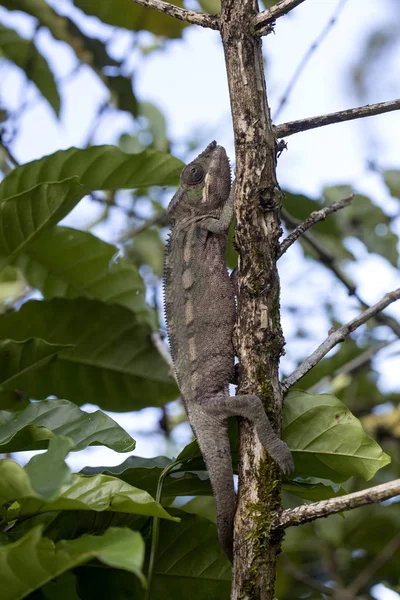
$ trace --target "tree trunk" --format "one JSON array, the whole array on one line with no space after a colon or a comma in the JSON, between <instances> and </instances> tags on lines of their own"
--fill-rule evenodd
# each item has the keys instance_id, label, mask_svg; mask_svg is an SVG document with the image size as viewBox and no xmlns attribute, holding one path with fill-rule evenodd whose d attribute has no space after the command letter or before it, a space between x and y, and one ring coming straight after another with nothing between
<instances>
[{"instance_id":1,"label":"tree trunk","mask_svg":"<svg viewBox=\"0 0 400 600\"><path fill-rule=\"evenodd\" d=\"M281 192L276 179L276 164L275 141L267 100L261 44L261 40L252 35L251 21L258 12L257 0L222 0L220 24L226 62L233 120L236 158L236 195L235 200L236 242L239 255L237 351L241 367L239 389L240 394L255 393L261 397L272 423L279 429L281 421L282 396L279 383L278 368L284 344L280 323L279 279L276 266L278 242L281 233L280 217ZM279 469L265 454L254 430L248 422L242 421L240 429L239 499L235 523L235 556L231 599L267 600L274 597L276 570L276 557L280 549L280 535L269 536L269 524L273 513L281 508L281 478Z\"/></svg>"}]
</instances>

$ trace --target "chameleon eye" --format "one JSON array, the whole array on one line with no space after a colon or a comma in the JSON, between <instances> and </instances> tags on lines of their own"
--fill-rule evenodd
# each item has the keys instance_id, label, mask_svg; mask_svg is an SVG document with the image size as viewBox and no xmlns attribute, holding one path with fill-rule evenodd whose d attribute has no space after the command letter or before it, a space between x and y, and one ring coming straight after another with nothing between
<instances>
[{"instance_id":1,"label":"chameleon eye","mask_svg":"<svg viewBox=\"0 0 400 600\"><path fill-rule=\"evenodd\" d=\"M203 167L199 164L194 163L186 167L182 173L182 178L183 182L189 185L195 185L203 181L204 177L204 171Z\"/></svg>"}]
</instances>

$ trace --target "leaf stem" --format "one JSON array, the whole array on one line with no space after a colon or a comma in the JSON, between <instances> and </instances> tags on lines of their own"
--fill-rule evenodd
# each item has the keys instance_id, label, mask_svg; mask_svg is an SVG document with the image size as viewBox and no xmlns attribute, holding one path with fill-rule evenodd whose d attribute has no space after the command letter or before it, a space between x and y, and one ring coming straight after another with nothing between
<instances>
[{"instance_id":1,"label":"leaf stem","mask_svg":"<svg viewBox=\"0 0 400 600\"><path fill-rule=\"evenodd\" d=\"M147 585L145 597L145 600L150 600L151 594L151 589L154 572L155 560L158 546L159 532L159 517L154 517L153 521L150 554L147 581ZM163 485L166 477L176 466L180 465L185 461L174 461L165 467L161 473L158 481L155 501L161 504Z\"/></svg>"}]
</instances>

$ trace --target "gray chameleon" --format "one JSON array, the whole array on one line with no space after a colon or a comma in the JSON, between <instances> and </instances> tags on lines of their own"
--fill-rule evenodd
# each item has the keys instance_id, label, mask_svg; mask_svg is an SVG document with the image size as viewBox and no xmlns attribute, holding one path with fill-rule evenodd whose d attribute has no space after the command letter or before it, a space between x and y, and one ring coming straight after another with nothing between
<instances>
[{"instance_id":1,"label":"gray chameleon","mask_svg":"<svg viewBox=\"0 0 400 600\"><path fill-rule=\"evenodd\" d=\"M228 417L237 416L248 418L255 426L260 442L286 475L293 469L292 456L287 446L274 432L259 398L254 395L239 395L231 398L228 387L234 376L234 350L232 338L236 314L234 287L228 274L225 259L228 230L233 217L233 185L231 191L231 179L229 162L224 148L212 142L197 158L182 170L180 187L169 204L167 216L171 229L165 252L164 283L165 314L171 351L178 383L190 423L198 442L207 467L216 503L217 527L220 544L229 558L233 559L233 526L236 504L230 448L227 430Z\"/></svg>"}]
</instances>

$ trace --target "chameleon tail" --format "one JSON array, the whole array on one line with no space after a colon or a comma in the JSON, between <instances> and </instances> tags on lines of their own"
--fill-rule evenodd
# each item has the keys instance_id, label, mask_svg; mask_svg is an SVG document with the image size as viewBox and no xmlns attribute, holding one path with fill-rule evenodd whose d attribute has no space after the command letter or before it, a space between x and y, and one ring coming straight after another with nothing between
<instances>
[{"instance_id":1,"label":"chameleon tail","mask_svg":"<svg viewBox=\"0 0 400 600\"><path fill-rule=\"evenodd\" d=\"M207 467L216 505L217 528L220 545L230 560L233 561L233 535L234 519L236 508L236 498L234 488L232 462L227 427L227 420L217 420L212 417L212 423L208 422L206 425L196 427L196 423L193 424L198 442Z\"/></svg>"}]
</instances>

